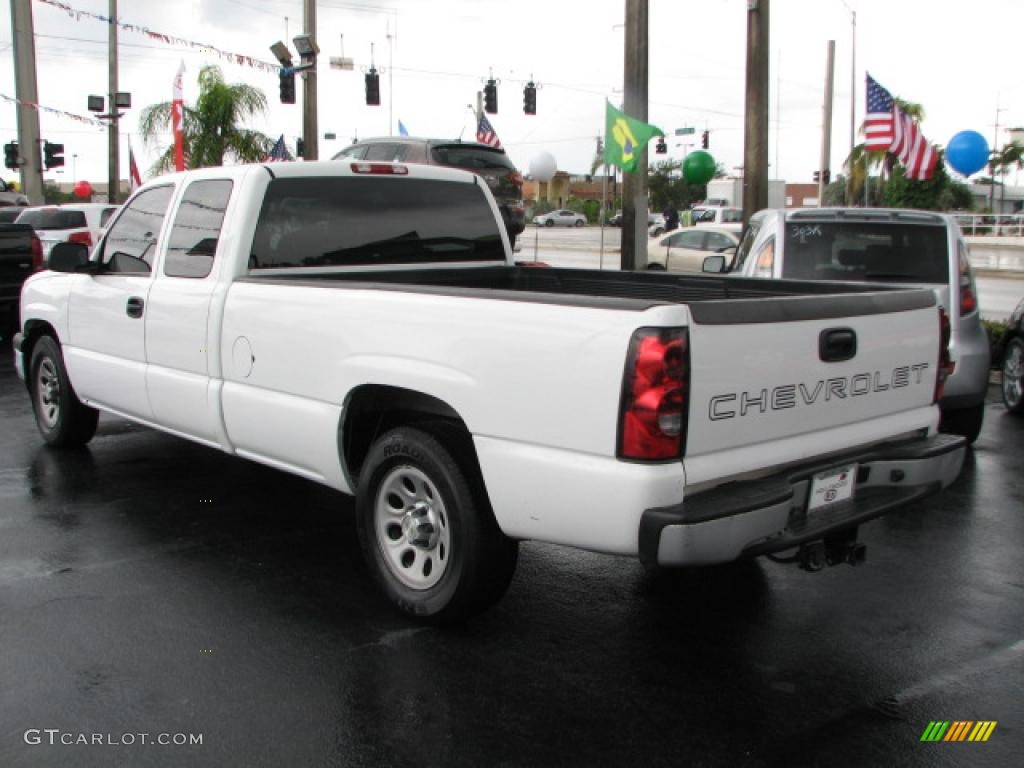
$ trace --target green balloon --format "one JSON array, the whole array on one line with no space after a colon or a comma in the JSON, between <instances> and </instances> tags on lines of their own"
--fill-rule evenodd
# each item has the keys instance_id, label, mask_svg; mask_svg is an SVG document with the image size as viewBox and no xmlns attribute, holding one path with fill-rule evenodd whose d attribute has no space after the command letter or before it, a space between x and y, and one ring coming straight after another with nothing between
<instances>
[{"instance_id":1,"label":"green balloon","mask_svg":"<svg viewBox=\"0 0 1024 768\"><path fill-rule=\"evenodd\" d=\"M698 150L688 154L683 164L683 174L686 181L692 184L705 184L714 177L716 166L715 160L709 152Z\"/></svg>"}]
</instances>

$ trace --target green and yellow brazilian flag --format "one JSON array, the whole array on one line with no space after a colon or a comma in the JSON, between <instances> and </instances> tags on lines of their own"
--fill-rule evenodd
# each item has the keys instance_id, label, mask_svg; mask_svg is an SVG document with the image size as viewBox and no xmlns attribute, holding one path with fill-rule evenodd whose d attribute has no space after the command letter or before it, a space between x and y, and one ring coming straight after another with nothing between
<instances>
[{"instance_id":1,"label":"green and yellow brazilian flag","mask_svg":"<svg viewBox=\"0 0 1024 768\"><path fill-rule=\"evenodd\" d=\"M635 172L642 151L652 137L665 134L658 127L637 120L614 108L610 102L606 102L606 131L604 155L605 162L618 167L627 172Z\"/></svg>"}]
</instances>

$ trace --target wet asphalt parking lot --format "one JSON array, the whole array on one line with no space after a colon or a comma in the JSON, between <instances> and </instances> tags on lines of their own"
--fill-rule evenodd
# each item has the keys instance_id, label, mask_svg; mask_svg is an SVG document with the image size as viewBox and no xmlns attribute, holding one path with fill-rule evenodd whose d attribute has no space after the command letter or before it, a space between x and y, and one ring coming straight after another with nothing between
<instances>
[{"instance_id":1,"label":"wet asphalt parking lot","mask_svg":"<svg viewBox=\"0 0 1024 768\"><path fill-rule=\"evenodd\" d=\"M360 559L349 499L315 484L107 416L87 450L61 454L41 447L24 387L6 362L0 368L0 766L409 766L717 765L1018 766L1024 743L1024 476L1024 420L1007 415L992 388L983 432L958 481L943 494L861 527L868 563L810 574L765 560L651 577L634 561L527 542L510 592L494 609L458 629L421 628L402 619L378 596ZM986 743L921 743L926 726L934 721L997 721Z\"/></svg>"}]
</instances>

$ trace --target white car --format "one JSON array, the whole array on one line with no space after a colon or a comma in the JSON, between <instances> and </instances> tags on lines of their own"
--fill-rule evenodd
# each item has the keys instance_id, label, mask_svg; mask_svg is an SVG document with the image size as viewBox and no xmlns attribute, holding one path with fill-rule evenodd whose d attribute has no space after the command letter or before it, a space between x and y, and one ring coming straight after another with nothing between
<instances>
[{"instance_id":1,"label":"white car","mask_svg":"<svg viewBox=\"0 0 1024 768\"><path fill-rule=\"evenodd\" d=\"M587 222L586 217L582 214L566 209L562 209L534 217L533 223L538 226L542 226L551 227L556 225L574 227L583 227Z\"/></svg>"},{"instance_id":2,"label":"white car","mask_svg":"<svg viewBox=\"0 0 1024 768\"><path fill-rule=\"evenodd\" d=\"M742 223L742 208L719 206L696 206L690 212L691 220L694 225L709 225L738 224Z\"/></svg>"},{"instance_id":3,"label":"white car","mask_svg":"<svg viewBox=\"0 0 1024 768\"><path fill-rule=\"evenodd\" d=\"M50 205L26 208L16 219L17 223L30 225L34 228L42 244L44 258L48 258L50 252L56 243L65 241L82 243L90 249L99 239L107 223L114 212L118 210L118 205L94 203L80 203L82 204Z\"/></svg>"},{"instance_id":4,"label":"white car","mask_svg":"<svg viewBox=\"0 0 1024 768\"><path fill-rule=\"evenodd\" d=\"M720 253L728 255L739 243L741 231L739 226L703 226L677 230L652 238L648 242L648 270L702 272L705 257Z\"/></svg>"}]
</instances>

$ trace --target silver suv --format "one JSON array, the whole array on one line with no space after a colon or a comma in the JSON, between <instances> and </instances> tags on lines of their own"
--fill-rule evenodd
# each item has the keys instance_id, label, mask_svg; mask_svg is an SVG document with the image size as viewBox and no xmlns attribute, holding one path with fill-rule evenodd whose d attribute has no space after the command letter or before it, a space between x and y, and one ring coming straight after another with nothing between
<instances>
[{"instance_id":1,"label":"silver suv","mask_svg":"<svg viewBox=\"0 0 1024 768\"><path fill-rule=\"evenodd\" d=\"M953 216L928 211L864 208L823 208L819 209L771 209L759 211L751 219L728 270L741 276L809 280L872 282L935 287L949 316L951 331L949 351L956 368L946 382L941 402L941 430L964 436L973 443L981 430L990 364L990 345L980 317L977 293L967 245Z\"/></svg>"}]
</instances>

